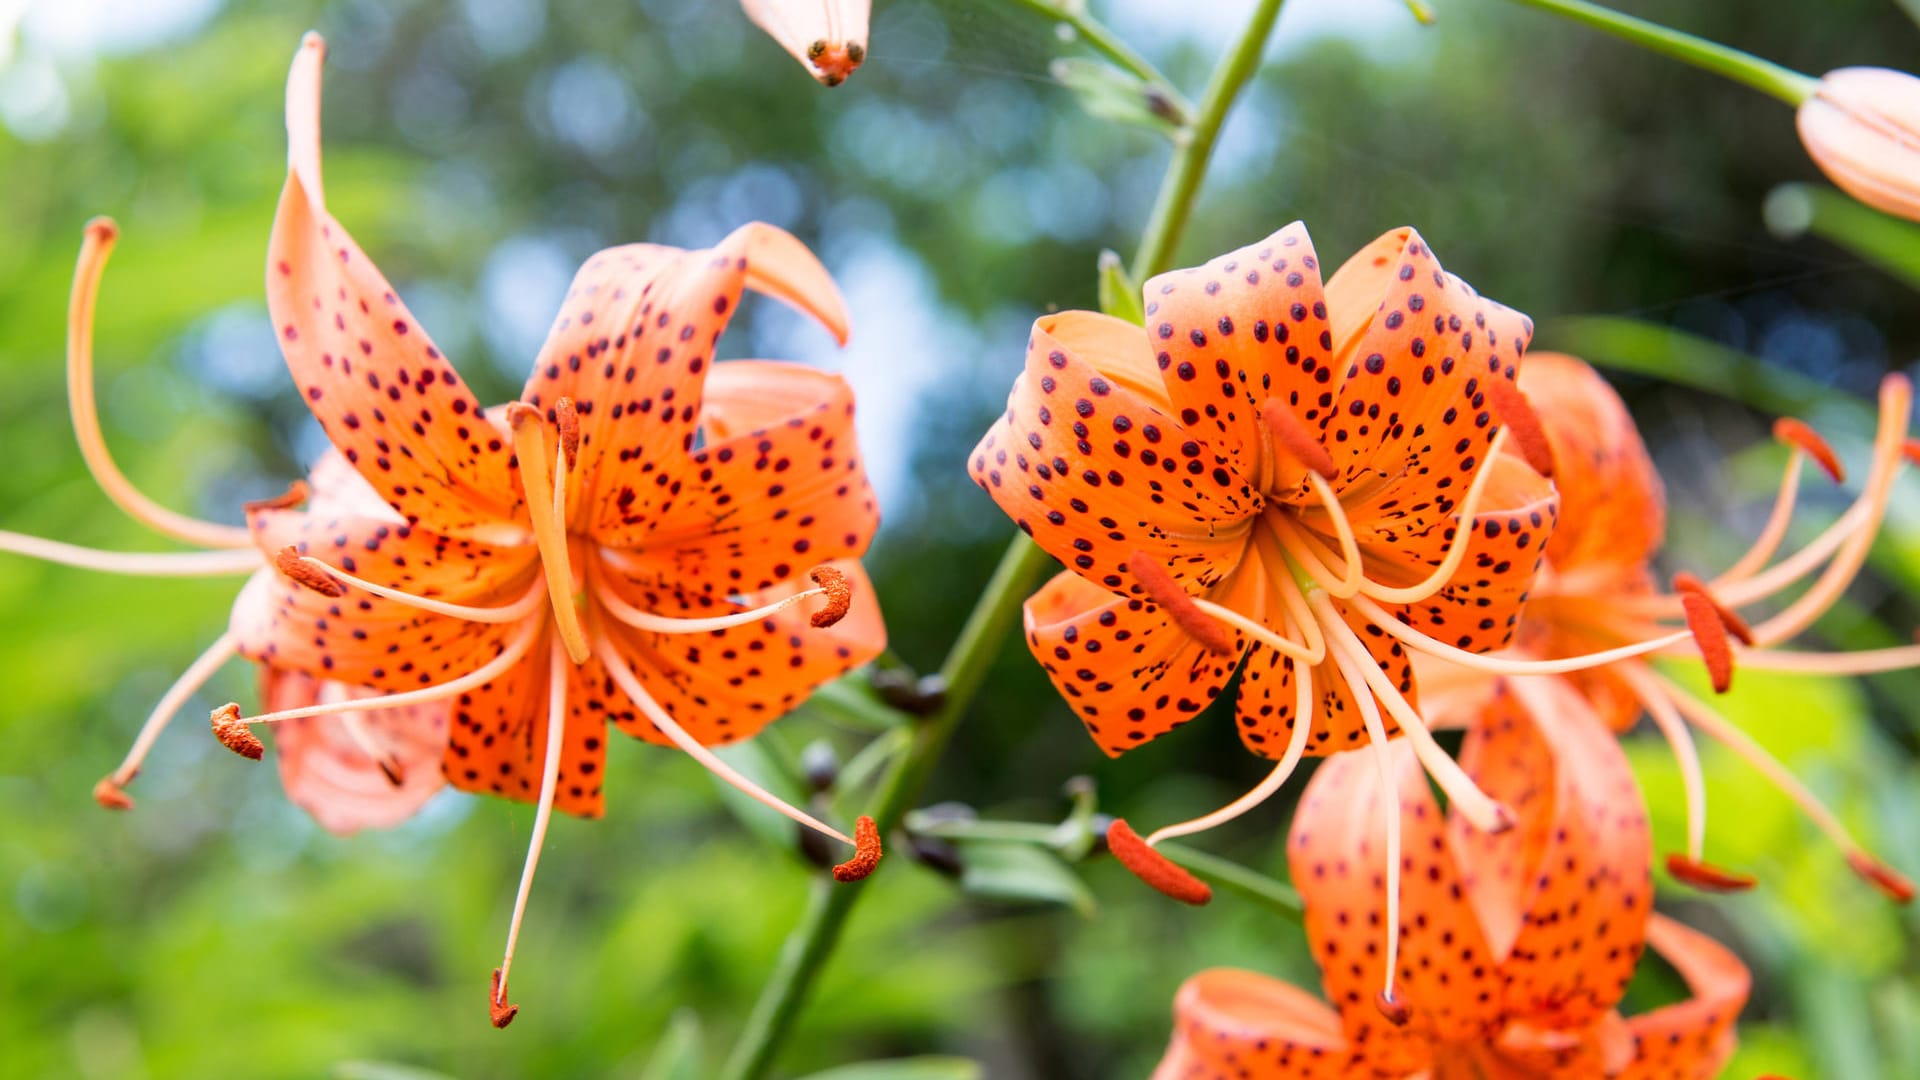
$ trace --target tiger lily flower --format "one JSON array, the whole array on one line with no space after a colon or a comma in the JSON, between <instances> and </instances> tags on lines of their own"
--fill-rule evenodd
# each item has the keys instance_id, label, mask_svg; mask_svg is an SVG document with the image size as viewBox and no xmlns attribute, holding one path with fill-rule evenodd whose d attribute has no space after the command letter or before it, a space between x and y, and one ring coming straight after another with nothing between
<instances>
[{"instance_id":1,"label":"tiger lily flower","mask_svg":"<svg viewBox=\"0 0 1920 1080\"><path fill-rule=\"evenodd\" d=\"M1774 430L1790 451L1772 511L1753 547L1711 582L1680 574L1671 593L1658 589L1649 565L1665 539L1664 488L1625 405L1597 372L1575 358L1543 353L1530 358L1519 385L1532 401L1554 457L1563 510L1514 651L1539 658L1579 655L1660 634L1682 619L1697 630L1702 651L1662 650L1703 660L1717 690L1727 688L1737 667L1846 676L1920 665L1917 645L1839 655L1788 651L1777 647L1806 629L1837 600L1861 569L1884 517L1894 481L1915 450L1907 435L1912 390L1905 376L1891 375L1881 385L1873 458L1859 497L1829 528L1801 549L1775 561L1789 528L1806 464L1812 462L1837 482L1844 477L1838 456L1806 423L1785 417ZM1839 848L1855 871L1899 902L1912 900L1914 885L1864 849L1834 813L1758 743L1707 703L1654 670L1642 657L1567 676L1615 730L1624 731L1644 712L1670 743L1680 766L1688 807L1687 852L1666 859L1673 876L1695 886L1722 891L1752 887L1754 878L1705 863L1706 803L1703 778L1690 726L1723 743L1796 803ZM1748 626L1739 612L1805 584L1805 588L1773 616ZM1468 690L1448 709L1469 717L1478 706Z\"/></svg>"},{"instance_id":2,"label":"tiger lily flower","mask_svg":"<svg viewBox=\"0 0 1920 1080\"><path fill-rule=\"evenodd\" d=\"M1309 1080L1358 1076L1463 1080L1474 1077L1640 1080L1709 1080L1734 1048L1733 1024L1749 990L1749 973L1722 945L1651 911L1650 840L1645 809L1623 753L1591 707L1563 679L1500 679L1489 714L1466 735L1461 762L1484 789L1510 801L1518 827L1494 836L1439 808L1404 739L1377 756L1335 754L1310 780L1288 844L1291 876L1304 901L1306 930L1329 1004L1284 982L1246 971L1216 968L1190 978L1176 996L1174 1036L1154 1080ZM1647 943L1677 969L1694 995L1686 1001L1623 1019L1615 1009ZM1397 818L1411 869L1399 916L1374 862ZM1399 998L1391 1018L1376 1012L1369 991L1397 964ZM1398 956L1379 950L1377 938L1398 917L1406 922Z\"/></svg>"},{"instance_id":3,"label":"tiger lily flower","mask_svg":"<svg viewBox=\"0 0 1920 1080\"><path fill-rule=\"evenodd\" d=\"M822 84L830 88L842 84L865 60L872 0L742 0L743 8L749 19L772 37Z\"/></svg>"},{"instance_id":4,"label":"tiger lily flower","mask_svg":"<svg viewBox=\"0 0 1920 1080\"><path fill-rule=\"evenodd\" d=\"M1206 900L1206 888L1151 851L1160 840L1199 832L1244 813L1279 789L1302 757L1385 743L1398 732L1468 822L1496 832L1511 823L1511 811L1479 790L1434 740L1418 709L1412 652L1436 650L1497 674L1566 672L1680 643L1685 630L1592 657L1540 662L1475 657L1509 642L1558 511L1553 484L1521 456L1502 454L1526 408L1513 383L1532 324L1446 272L1414 229L1393 230L1354 256L1325 283L1305 227L1298 222L1249 247L1146 282L1146 327L1077 310L1038 319L1004 414L970 457L971 476L1042 548L1069 566L1026 602L1028 646L1103 751L1115 756L1188 722L1242 670L1235 718L1246 747L1279 763L1260 785L1232 805L1141 839L1122 821L1108 833L1111 850L1152 885L1192 903ZM1388 879L1399 876L1399 856L1383 852Z\"/></svg>"},{"instance_id":5,"label":"tiger lily flower","mask_svg":"<svg viewBox=\"0 0 1920 1080\"><path fill-rule=\"evenodd\" d=\"M376 691L245 716L235 704L213 713L214 733L233 750L258 757L256 727L439 703L448 711L442 771L454 787L536 802L536 815L508 938L488 1003L496 1027L514 1018L506 984L551 810L599 816L608 723L641 740L678 747L724 781L807 827L857 849L836 876L863 877L879 858L879 838L868 820L850 837L763 790L712 753L710 746L750 737L826 682L875 656L885 643L877 606L857 561L878 526L877 508L854 441L852 394L841 378L778 361L713 362L713 348L748 287L786 301L846 339L845 307L827 272L796 239L767 225L746 225L707 252L638 244L598 252L579 271L519 401L484 410L323 200L320 146L322 40L309 34L292 63L286 101L291 160L266 259L268 305L290 372L334 447L321 467L354 471L376 499L346 508L257 507L247 517L253 545L276 556L235 602L230 637L237 653L273 668Z\"/></svg>"}]
</instances>

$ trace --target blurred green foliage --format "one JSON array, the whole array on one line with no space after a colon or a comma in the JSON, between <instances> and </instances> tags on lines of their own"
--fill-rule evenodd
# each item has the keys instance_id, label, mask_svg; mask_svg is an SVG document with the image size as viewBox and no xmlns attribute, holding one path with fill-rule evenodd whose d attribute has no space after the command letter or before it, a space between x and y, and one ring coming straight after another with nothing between
<instances>
[{"instance_id":1,"label":"blurred green foliage","mask_svg":"<svg viewBox=\"0 0 1920 1080\"><path fill-rule=\"evenodd\" d=\"M1134 244L1167 151L1155 131L1090 117L1050 64L1077 51L1023 4L879 0L869 62L847 86L825 93L727 2L547 0L235 1L163 4L192 16L147 40L105 15L90 47L65 47L34 17L0 80L0 456L0 527L106 547L155 549L91 487L66 428L60 359L67 278L84 220L111 212L124 228L99 315L100 396L109 440L136 481L165 503L235 521L240 500L276 493L320 443L279 363L260 302L261 255L282 173L281 80L301 31L317 26L332 43L326 112L329 199L487 400L511 397L574 263L599 246L639 239L703 245L757 216L813 242L849 290L857 340L843 357L786 311L752 305L727 339L731 355L795 356L845 368L858 386L889 523L871 560L901 658L936 665L1006 539L1007 524L964 479L960 456L1000 406L1033 314L1097 302L1096 253ZM223 624L231 585L110 579L6 558L0 579L0 1073L23 1077L703 1076L726 1050L815 873L784 826L743 828L695 766L661 750L624 747L610 762L608 820L555 823L514 974L523 1014L506 1034L486 1027L482 1008L532 810L448 794L393 834L329 838L283 801L273 775L216 750L189 710L134 787L138 810L109 816L88 797L169 680ZM1723 566L1758 527L1782 455L1765 443L1766 409L1792 404L1862 460L1859 395L1920 352L1910 284L1881 272L1920 260L1910 229L1851 251L1844 224L1787 240L1768 233L1761 206L1776 183L1815 180L1777 103L1532 13L1490 3L1445 3L1423 29L1397 3L1294 0L1260 79L1232 119L1182 255L1196 261L1304 216L1329 260L1398 223L1416 223L1455 272L1540 320L1541 340L1616 366L1674 495L1671 567ZM1230 893L1202 912L1175 910L1102 859L1073 874L1041 855L969 846L959 880L892 857L782 1061L787 1076L913 1054L959 1055L994 1077L1142 1077L1163 1046L1173 988L1199 967L1233 963L1316 982L1297 926ZM1710 752L1710 859L1760 873L1761 890L1721 900L1663 891L1662 904L1736 946L1757 975L1734 1074L1884 1080L1920 1075L1920 989L1913 917L1858 884L1806 823L1740 763ZM1146 822L1180 819L1243 791L1261 772L1223 723L1197 723L1122 761L1104 761L1015 644L940 770L928 799L964 799L991 817L1062 820L1068 776L1094 776L1104 808ZM1910 677L1849 685L1743 676L1727 707L1899 866L1920 871L1919 692ZM1913 67L1915 27L1879 0L1726 4L1673 0L1658 17L1812 72L1859 62ZM1905 640L1920 579L1920 523L1904 487L1872 574L1817 636L1843 648ZM1201 18L1135 0L1094 7L1191 94L1244 4ZM847 761L873 732L816 706L779 725L757 767L793 771L799 748L824 739ZM1283 799L1204 843L1282 878ZM1634 740L1662 847L1680 842L1680 787L1663 747ZM963 1077L968 1066L929 1059L831 1077ZM1651 969L1633 991L1642 1006L1676 993L1671 974ZM199 704L251 694L236 664Z\"/></svg>"}]
</instances>

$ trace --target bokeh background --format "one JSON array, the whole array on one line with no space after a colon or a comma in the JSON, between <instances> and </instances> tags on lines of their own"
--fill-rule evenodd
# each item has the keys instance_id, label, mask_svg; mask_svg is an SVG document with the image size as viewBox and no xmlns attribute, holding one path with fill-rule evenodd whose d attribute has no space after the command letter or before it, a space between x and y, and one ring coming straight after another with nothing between
<instances>
[{"instance_id":1,"label":"bokeh background","mask_svg":"<svg viewBox=\"0 0 1920 1080\"><path fill-rule=\"evenodd\" d=\"M129 473L164 502L231 521L241 500L276 493L323 444L279 362L259 290L263 249L285 162L280 92L300 32L318 27L332 43L325 119L329 200L487 400L514 394L576 263L598 247L639 239L702 246L754 217L784 225L814 245L843 282L856 328L847 350L777 304L750 304L724 343L727 353L808 359L850 376L888 522L871 559L901 662L935 667L1011 530L964 476L961 457L1000 406L1037 312L1093 304L1096 253L1135 244L1168 152L1157 134L1090 116L1048 65L1080 48L1005 0L877 0L870 61L844 88L823 91L725 0L12 0L0 12L23 20L0 53L0 527L118 549L155 547L90 485L65 422L61 357L65 292L83 221L110 212L124 228L98 317L100 398L108 437ZM814 872L786 828L740 817L699 770L674 754L625 744L610 759L608 820L555 822L514 976L522 1016L506 1034L486 1026L480 1000L503 935L532 809L446 793L393 833L332 838L284 801L273 773L221 751L193 718L254 688L235 664L158 746L129 815L103 813L88 796L168 682L223 625L232 584L124 580L0 558L0 1073L12 1077L441 1076L707 1076L737 1031ZM1292 0L1256 82L1231 120L1181 254L1192 263L1304 217L1328 260L1401 223L1417 224L1454 272L1539 320L1538 342L1613 366L1675 495L1669 568L1723 566L1758 528L1784 455L1766 437L1772 413L1808 415L1858 465L1867 432L1861 405L1880 375L1920 358L1916 231L1848 206L1819 183L1775 101L1498 0L1439 0L1428 28L1390 0ZM963 883L896 854L871 889L780 1067L789 1076L868 1058L940 1053L976 1059L993 1078L1143 1077L1164 1043L1173 988L1199 967L1231 962L1314 983L1298 926L1231 894L1200 912L1174 908L1101 859L1079 866L965 848ZM1733 1075L1868 1080L1920 1076L1920 983L1915 920L1851 878L1837 855L1745 766L1710 748L1711 859L1761 876L1754 893L1708 900L1661 883L1660 906L1728 940L1755 968ZM1103 759L1014 642L939 770L927 801L964 800L984 816L1054 822L1068 813L1067 778L1091 777L1104 809L1149 822L1183 818L1245 789L1262 771L1224 723L1195 723L1120 762ZM1897 865L1920 872L1920 677L1837 684L1745 674L1726 706ZM1920 29L1889 0L1622 3L1812 73L1850 64L1917 65ZM1905 641L1920 592L1920 514L1904 485L1869 574L1815 637L1840 648ZM1192 94L1250 4L1107 0L1093 7ZM875 737L843 717L807 710L776 727L753 763L780 776ZM1280 877L1287 798L1204 840L1205 846ZM1660 742L1633 740L1663 850L1681 840L1679 781ZM1643 1006L1675 996L1672 974L1650 965L1632 991ZM1810 484L1810 530L1841 498Z\"/></svg>"}]
</instances>

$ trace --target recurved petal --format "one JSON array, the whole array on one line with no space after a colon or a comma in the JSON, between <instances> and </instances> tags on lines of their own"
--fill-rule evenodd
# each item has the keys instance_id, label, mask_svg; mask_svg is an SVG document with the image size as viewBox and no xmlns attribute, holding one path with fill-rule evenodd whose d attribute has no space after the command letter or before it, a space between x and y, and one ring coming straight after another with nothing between
<instances>
[{"instance_id":1,"label":"recurved petal","mask_svg":"<svg viewBox=\"0 0 1920 1080\"><path fill-rule=\"evenodd\" d=\"M1346 1042L1337 1014L1310 994L1280 980L1242 970L1221 968L1195 974L1181 986L1174 1004L1174 1030L1168 1050L1153 1075L1153 1080L1332 1080L1365 1074L1363 1057Z\"/></svg>"},{"instance_id":2,"label":"recurved petal","mask_svg":"<svg viewBox=\"0 0 1920 1080\"><path fill-rule=\"evenodd\" d=\"M634 525L602 532L603 541L634 549L625 564L641 576L716 599L766 588L804 575L809 568L827 561L863 555L879 525L879 510L856 439L853 391L840 376L799 365L770 361L734 361L718 365L709 379L701 423L706 445L691 455L678 497L657 516Z\"/></svg>"},{"instance_id":3,"label":"recurved petal","mask_svg":"<svg viewBox=\"0 0 1920 1080\"><path fill-rule=\"evenodd\" d=\"M1220 583L1239 562L1260 498L1212 443L1190 432L1149 397L1134 388L1151 368L1144 332L1116 330L1109 321L1049 316L1035 322L1023 374L1014 383L1005 415L993 425L969 458L970 475L1044 549L1089 580L1119 594L1139 589L1123 566L1136 549L1159 562L1176 579L1208 588Z\"/></svg>"},{"instance_id":4,"label":"recurved petal","mask_svg":"<svg viewBox=\"0 0 1920 1080\"><path fill-rule=\"evenodd\" d=\"M447 780L458 789L532 803L539 798L545 765L547 735L551 714L547 645L544 638L531 649L528 657L494 680L453 700L442 765ZM556 774L554 808L578 816L598 819L604 813L603 781L609 708L632 708L616 690L608 690L604 673L592 659L568 670L567 713Z\"/></svg>"},{"instance_id":5,"label":"recurved petal","mask_svg":"<svg viewBox=\"0 0 1920 1080\"><path fill-rule=\"evenodd\" d=\"M1382 984L1386 935L1386 801L1373 749L1332 755L1315 773L1296 812L1288 847L1291 877L1305 904L1305 928L1329 998L1340 1012L1349 1040L1371 1056L1405 1055L1408 1043L1478 1039L1490 1035L1500 1015L1501 982L1474 909L1462 890L1462 875L1446 839L1444 822L1419 763L1403 738L1387 744L1399 796L1403 856L1400 972L1395 994L1411 1011L1407 1027L1397 1029L1376 1010L1375 997Z\"/></svg>"},{"instance_id":6,"label":"recurved petal","mask_svg":"<svg viewBox=\"0 0 1920 1080\"><path fill-rule=\"evenodd\" d=\"M1468 875L1467 888L1507 982L1504 1001L1508 1016L1538 1028L1571 1029L1594 1023L1617 1005L1638 959L1651 900L1651 837L1638 787L1616 740L1571 684L1554 677L1507 680L1466 739L1459 759L1481 789L1516 812L1517 826L1499 834L1484 833L1457 819L1449 825L1451 843Z\"/></svg>"},{"instance_id":7,"label":"recurved petal","mask_svg":"<svg viewBox=\"0 0 1920 1080\"><path fill-rule=\"evenodd\" d=\"M1615 1080L1709 1080L1718 1075L1735 1048L1735 1022L1750 990L1750 975L1740 960L1718 942L1656 913L1646 926L1647 942L1681 973L1693 994L1692 999L1628 1019L1634 1052L1632 1062Z\"/></svg>"},{"instance_id":8,"label":"recurved petal","mask_svg":"<svg viewBox=\"0 0 1920 1080\"><path fill-rule=\"evenodd\" d=\"M1026 601L1024 609L1027 646L1102 750L1114 757L1191 721L1220 693L1246 650L1244 637L1233 631L1234 652L1228 656L1214 655L1178 627L1156 606L1140 598L1120 598L1068 571L1057 575Z\"/></svg>"},{"instance_id":9,"label":"recurved petal","mask_svg":"<svg viewBox=\"0 0 1920 1080\"><path fill-rule=\"evenodd\" d=\"M384 500L410 523L452 536L484 536L513 509L506 438L481 415L481 406L367 256L326 209L321 187L319 111L321 68L325 49L317 35L309 35L293 61L286 100L291 164L269 241L266 277L267 303L285 359L305 401L333 443Z\"/></svg>"},{"instance_id":10,"label":"recurved petal","mask_svg":"<svg viewBox=\"0 0 1920 1080\"><path fill-rule=\"evenodd\" d=\"M747 16L771 36L825 86L837 86L865 61L871 0L741 0Z\"/></svg>"},{"instance_id":11,"label":"recurved petal","mask_svg":"<svg viewBox=\"0 0 1920 1080\"><path fill-rule=\"evenodd\" d=\"M273 750L288 799L308 812L322 828L342 836L364 829L391 828L408 819L445 785L439 765L447 740L447 709L444 703L289 720L273 725ZM303 673L262 669L262 699L265 710L274 711L369 696L375 692L313 678Z\"/></svg>"},{"instance_id":12,"label":"recurved petal","mask_svg":"<svg viewBox=\"0 0 1920 1080\"><path fill-rule=\"evenodd\" d=\"M1548 559L1564 573L1596 566L1640 567L1663 543L1665 524L1664 488L1630 413L1606 379L1583 361L1558 353L1529 354L1518 380L1546 432L1555 460L1554 482L1561 495L1561 521L1547 547Z\"/></svg>"},{"instance_id":13,"label":"recurved petal","mask_svg":"<svg viewBox=\"0 0 1920 1080\"><path fill-rule=\"evenodd\" d=\"M1277 399L1316 430L1333 400L1332 343L1319 265L1304 224L1296 221L1264 239L1193 268L1172 271L1148 280L1144 289L1148 336L1172 409L1189 430L1212 438L1238 471L1251 476L1259 467L1262 442L1260 407L1270 398Z\"/></svg>"}]
</instances>

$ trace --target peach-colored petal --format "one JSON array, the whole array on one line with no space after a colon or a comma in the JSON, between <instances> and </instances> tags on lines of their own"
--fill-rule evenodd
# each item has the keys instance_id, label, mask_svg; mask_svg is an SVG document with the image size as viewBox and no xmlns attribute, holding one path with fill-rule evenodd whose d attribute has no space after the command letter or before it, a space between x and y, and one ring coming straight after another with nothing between
<instances>
[{"instance_id":1,"label":"peach-colored petal","mask_svg":"<svg viewBox=\"0 0 1920 1080\"><path fill-rule=\"evenodd\" d=\"M1626 1026L1633 1039L1633 1059L1615 1080L1709 1080L1718 1075L1735 1047L1735 1022L1750 992L1750 975L1738 958L1719 943L1670 919L1655 914L1647 926L1647 942L1681 973L1694 997L1629 1019Z\"/></svg>"},{"instance_id":2,"label":"peach-colored petal","mask_svg":"<svg viewBox=\"0 0 1920 1080\"><path fill-rule=\"evenodd\" d=\"M272 726L273 750L288 799L305 810L324 828L338 834L392 827L409 818L445 784L439 767L447 736L447 705L435 704L290 720ZM269 668L262 671L262 697L265 710L272 711L370 696L376 692Z\"/></svg>"},{"instance_id":3,"label":"peach-colored petal","mask_svg":"<svg viewBox=\"0 0 1920 1080\"><path fill-rule=\"evenodd\" d=\"M1276 979L1246 971L1222 968L1203 971L1185 981L1174 1003L1174 1030L1168 1050L1153 1075L1153 1080L1334 1080L1363 1074L1363 1057L1347 1043L1336 1014L1311 994Z\"/></svg>"},{"instance_id":4,"label":"peach-colored petal","mask_svg":"<svg viewBox=\"0 0 1920 1080\"><path fill-rule=\"evenodd\" d=\"M1852 67L1828 73L1797 112L1797 128L1808 153L1833 182L1861 201L1882 211L1912 220L1920 220L1920 79L1906 73L1882 68Z\"/></svg>"},{"instance_id":5,"label":"peach-colored petal","mask_svg":"<svg viewBox=\"0 0 1920 1080\"><path fill-rule=\"evenodd\" d=\"M865 61L870 13L870 0L742 0L743 8L750 19L771 36L824 85L838 86Z\"/></svg>"}]
</instances>

